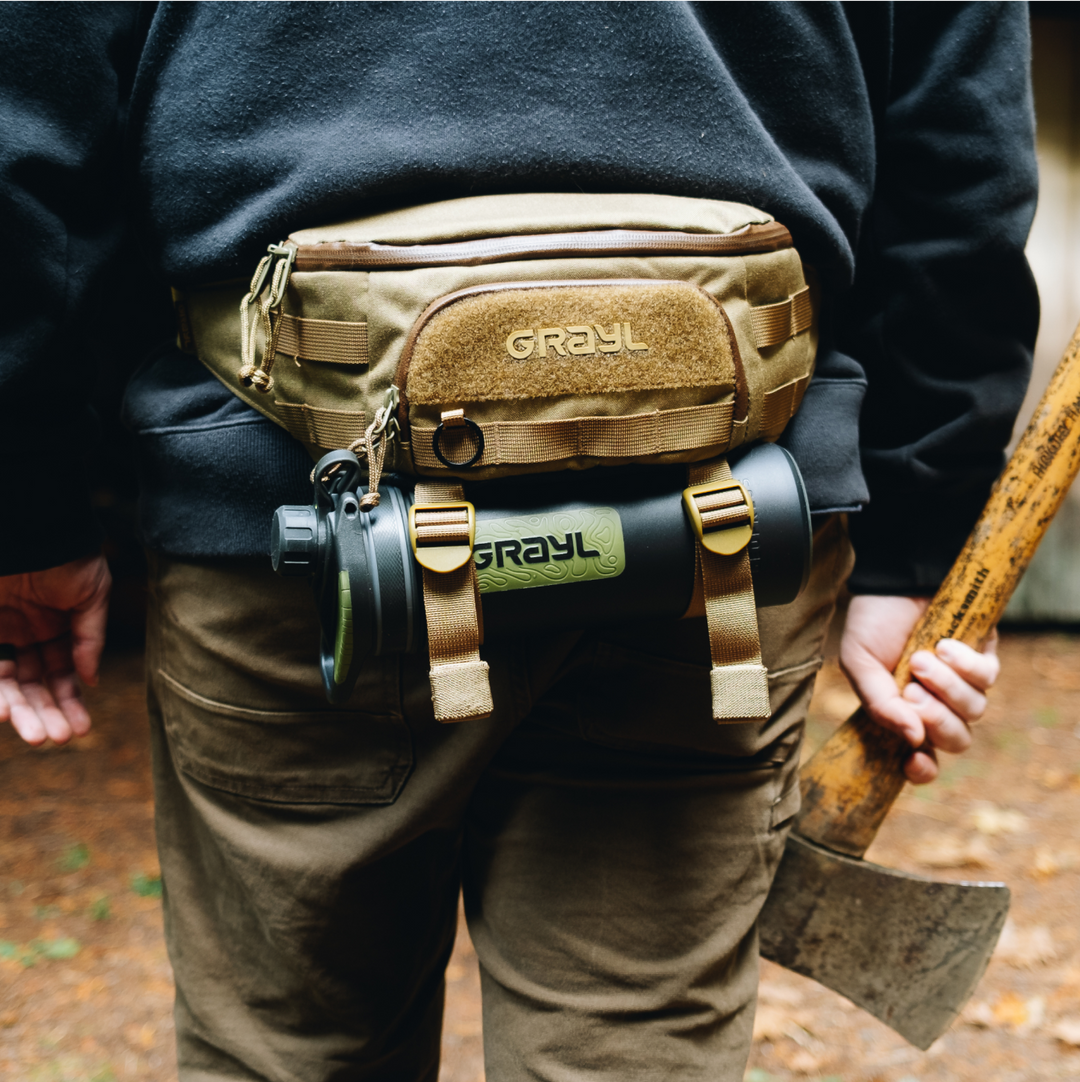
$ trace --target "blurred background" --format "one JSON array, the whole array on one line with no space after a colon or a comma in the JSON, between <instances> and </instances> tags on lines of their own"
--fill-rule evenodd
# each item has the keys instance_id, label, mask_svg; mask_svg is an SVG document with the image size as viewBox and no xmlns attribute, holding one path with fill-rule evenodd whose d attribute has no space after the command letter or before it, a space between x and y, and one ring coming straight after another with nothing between
<instances>
[{"instance_id":1,"label":"blurred background","mask_svg":"<svg viewBox=\"0 0 1080 1082\"><path fill-rule=\"evenodd\" d=\"M1015 895L1010 923L982 984L957 1024L925 1054L913 1049L875 1020L811 982L765 963L748 1082L1033 1082L1045 1079L1080 1079L1080 742L1080 494L1072 492L1010 606L1002 647L1004 673L972 752L958 759L945 758L938 782L903 794L868 857L889 866L939 878L1007 881ZM87 695L96 723L91 735L65 748L28 749L0 726L0 1078L21 1082L175 1082L171 973L161 934L161 882L153 844L151 787L142 690L143 558L136 525L137 477L130 438L119 422L119 400L135 358L170 326L169 300L132 275L121 288L144 293L144 320L102 348L97 396L103 452L92 467L95 501L108 534L107 549L116 582L102 684ZM1028 251L1043 299L1033 384L1016 430L1021 432L1080 316L1080 4L1031 4L1041 197ZM463 927L450 965L441 1082L480 1082L483 1078L479 985L475 956ZM857 706L836 662L834 642L810 707L807 754Z\"/></svg>"}]
</instances>

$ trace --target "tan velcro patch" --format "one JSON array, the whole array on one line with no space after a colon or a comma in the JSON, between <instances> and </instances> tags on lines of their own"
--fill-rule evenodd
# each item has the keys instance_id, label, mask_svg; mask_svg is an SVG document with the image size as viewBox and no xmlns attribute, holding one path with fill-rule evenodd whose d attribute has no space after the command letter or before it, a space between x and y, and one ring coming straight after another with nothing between
<instances>
[{"instance_id":1,"label":"tan velcro patch","mask_svg":"<svg viewBox=\"0 0 1080 1082\"><path fill-rule=\"evenodd\" d=\"M726 316L715 299L692 283L674 281L637 280L521 283L479 287L454 294L431 307L414 335L411 354L407 359L407 390L410 407L466 402L473 403L626 393L640 394L644 406L651 390L706 387L724 393L734 390L736 371L733 337Z\"/></svg>"}]
</instances>

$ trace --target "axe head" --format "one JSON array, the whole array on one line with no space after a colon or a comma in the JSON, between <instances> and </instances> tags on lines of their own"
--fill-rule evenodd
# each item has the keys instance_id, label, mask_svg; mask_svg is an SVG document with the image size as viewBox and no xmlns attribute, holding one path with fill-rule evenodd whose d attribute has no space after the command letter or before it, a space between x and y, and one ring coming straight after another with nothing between
<instances>
[{"instance_id":1,"label":"axe head","mask_svg":"<svg viewBox=\"0 0 1080 1082\"><path fill-rule=\"evenodd\" d=\"M1011 894L1003 884L939 882L839 855L792 833L759 921L762 956L826 985L875 1016L924 1051L951 1025L981 978L1006 919Z\"/></svg>"}]
</instances>

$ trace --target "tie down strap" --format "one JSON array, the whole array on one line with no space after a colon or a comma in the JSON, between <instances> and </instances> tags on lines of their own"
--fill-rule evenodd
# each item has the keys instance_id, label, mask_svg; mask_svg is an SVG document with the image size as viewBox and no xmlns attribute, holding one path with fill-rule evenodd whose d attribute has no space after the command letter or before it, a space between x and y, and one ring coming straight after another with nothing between
<instances>
[{"instance_id":1,"label":"tie down strap","mask_svg":"<svg viewBox=\"0 0 1080 1082\"><path fill-rule=\"evenodd\" d=\"M423 482L416 484L414 505L410 510L410 538L415 558L421 564L430 661L430 682L436 719L443 722L489 717L493 710L488 664L480 659L479 646L482 639L482 613L473 551L475 516L472 505L465 501L460 483Z\"/></svg>"},{"instance_id":2,"label":"tie down strap","mask_svg":"<svg viewBox=\"0 0 1080 1082\"><path fill-rule=\"evenodd\" d=\"M748 547L753 531L753 504L743 487L734 479L727 461L722 458L689 466L690 486L684 492L684 502L699 540L698 551L712 661L711 680L713 717L720 722L767 718L771 715L766 670L762 662Z\"/></svg>"}]
</instances>

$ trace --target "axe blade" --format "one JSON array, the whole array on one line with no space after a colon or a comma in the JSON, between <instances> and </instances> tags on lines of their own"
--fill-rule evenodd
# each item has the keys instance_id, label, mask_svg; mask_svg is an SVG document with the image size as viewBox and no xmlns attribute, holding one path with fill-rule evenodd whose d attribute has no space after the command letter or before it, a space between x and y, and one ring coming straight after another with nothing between
<instances>
[{"instance_id":1,"label":"axe blade","mask_svg":"<svg viewBox=\"0 0 1080 1082\"><path fill-rule=\"evenodd\" d=\"M1010 892L1004 884L939 882L839 855L792 833L759 921L762 956L824 984L875 1016L923 1051L952 1024L983 974L1008 914Z\"/></svg>"}]
</instances>

